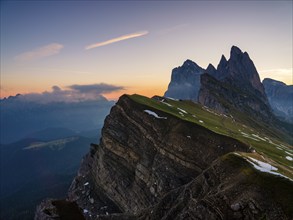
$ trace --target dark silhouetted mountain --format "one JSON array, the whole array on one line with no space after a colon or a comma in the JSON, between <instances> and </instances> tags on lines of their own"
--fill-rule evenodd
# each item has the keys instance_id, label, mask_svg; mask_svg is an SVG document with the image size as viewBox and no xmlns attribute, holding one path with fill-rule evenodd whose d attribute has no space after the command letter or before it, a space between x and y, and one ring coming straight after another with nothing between
<instances>
[{"instance_id":1,"label":"dark silhouetted mountain","mask_svg":"<svg viewBox=\"0 0 293 220\"><path fill-rule=\"evenodd\" d=\"M268 98L270 104L275 114L281 118L282 119L288 121L293 122L293 85L286 85L285 83L271 79L267 78L262 81L264 86L266 94Z\"/></svg>"},{"instance_id":2,"label":"dark silhouetted mountain","mask_svg":"<svg viewBox=\"0 0 293 220\"><path fill-rule=\"evenodd\" d=\"M177 99L192 100L197 100L198 93L200 86L200 76L204 71L204 69L200 67L194 62L190 60L186 60L183 64L182 66L175 68L172 70L171 81L169 84L168 89L165 93L164 97L169 97Z\"/></svg>"},{"instance_id":3,"label":"dark silhouetted mountain","mask_svg":"<svg viewBox=\"0 0 293 220\"><path fill-rule=\"evenodd\" d=\"M270 122L274 117L264 90L264 88L260 80L259 75L252 61L249 57L248 53L244 52L244 54L238 47L232 46L230 54L230 59L227 61L223 55L216 70L212 69L208 69L207 73L201 75L201 85L198 98L199 103L203 104L203 105L216 110L220 112L220 113L231 114L236 111L252 115L253 117L257 117Z\"/></svg>"},{"instance_id":4,"label":"dark silhouetted mountain","mask_svg":"<svg viewBox=\"0 0 293 220\"><path fill-rule=\"evenodd\" d=\"M10 143L27 137L33 133L42 130L50 128L58 127L71 130L74 132L80 132L87 130L97 129L101 128L105 117L109 112L114 102L105 100L105 98L97 100L92 100L77 102L56 102L42 103L30 101L25 99L20 95L14 97L10 97L6 99L2 99L0 103L1 113L0 117L1 135L0 143L5 144Z\"/></svg>"}]
</instances>

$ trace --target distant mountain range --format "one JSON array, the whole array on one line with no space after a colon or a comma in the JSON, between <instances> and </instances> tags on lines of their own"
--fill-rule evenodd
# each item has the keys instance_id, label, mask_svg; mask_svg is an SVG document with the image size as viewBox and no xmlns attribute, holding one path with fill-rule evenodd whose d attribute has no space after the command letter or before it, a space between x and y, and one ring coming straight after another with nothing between
<instances>
[{"instance_id":1,"label":"distant mountain range","mask_svg":"<svg viewBox=\"0 0 293 220\"><path fill-rule=\"evenodd\" d=\"M71 102L43 102L35 101L25 98L21 95L17 95L4 99L0 100L0 106L1 110L0 119L0 134L1 138L0 143L0 155L1 159L0 176L1 182L0 187L1 219L12 220L29 220L33 218L36 205L45 197L63 197L75 176L81 161L84 156L88 151L91 143L97 142L100 137L101 128L105 117L109 112L114 102L101 98L94 100L87 100Z\"/></svg>"},{"instance_id":2,"label":"distant mountain range","mask_svg":"<svg viewBox=\"0 0 293 220\"><path fill-rule=\"evenodd\" d=\"M185 100L192 100L200 103L206 106L216 109L220 112L224 113L228 113L236 109L247 113L252 114L265 120L271 120L272 116L272 112L282 120L287 119L291 121L293 117L292 106L292 86L287 86L283 83L275 81L271 79L266 79L261 83L258 73L253 62L250 58L247 52L242 52L238 47L234 46L231 49L229 61L223 54L216 69L211 63L205 70L199 66L194 62L190 60L186 60L181 67L173 69L170 83L164 97L168 97ZM245 110L243 108L245 102ZM228 109L227 106L232 109Z\"/></svg>"},{"instance_id":3,"label":"distant mountain range","mask_svg":"<svg viewBox=\"0 0 293 220\"><path fill-rule=\"evenodd\" d=\"M72 130L72 131L77 133L101 128L105 117L109 112L114 103L113 101L109 101L105 99L74 102L56 102L42 103L23 99L21 95L17 95L0 101L1 112L0 117L1 136L0 143L5 144L15 142L24 138L28 137L33 133L50 128L59 128Z\"/></svg>"}]
</instances>

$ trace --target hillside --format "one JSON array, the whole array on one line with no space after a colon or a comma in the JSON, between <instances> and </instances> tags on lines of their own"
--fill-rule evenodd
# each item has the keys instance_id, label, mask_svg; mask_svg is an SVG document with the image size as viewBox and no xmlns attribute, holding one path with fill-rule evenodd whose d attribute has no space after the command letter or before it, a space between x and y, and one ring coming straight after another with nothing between
<instances>
[{"instance_id":1,"label":"hillside","mask_svg":"<svg viewBox=\"0 0 293 220\"><path fill-rule=\"evenodd\" d=\"M293 152L292 145L292 137L285 132L269 127L261 121L252 120L246 115L231 116L220 113L198 104L188 101L182 101L158 97L151 99L137 95L123 95L111 110L105 121L99 145L93 145L90 152L84 159L79 171L68 192L67 203L78 205L86 219L181 219L185 217L195 219L200 216L204 219L237 219L242 218L257 219L261 218L272 219L289 219L293 218L292 199L293 176L292 163ZM50 219L53 213L55 217L62 215L62 206L57 206L55 200L48 200L38 206L35 219ZM79 211L75 208L71 210Z\"/></svg>"}]
</instances>

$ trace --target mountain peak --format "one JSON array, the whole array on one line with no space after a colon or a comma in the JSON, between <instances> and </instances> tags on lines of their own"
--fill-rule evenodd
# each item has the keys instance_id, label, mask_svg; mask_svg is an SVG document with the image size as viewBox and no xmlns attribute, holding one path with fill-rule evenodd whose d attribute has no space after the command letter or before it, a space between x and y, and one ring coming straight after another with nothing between
<instances>
[{"instance_id":1,"label":"mountain peak","mask_svg":"<svg viewBox=\"0 0 293 220\"><path fill-rule=\"evenodd\" d=\"M197 100L198 93L200 85L200 76L204 71L204 69L199 66L194 62L191 60L187 59L183 64L183 65L173 69L172 72L171 76L171 80L168 86L168 90L165 92L165 96L174 98L179 99Z\"/></svg>"},{"instance_id":2,"label":"mountain peak","mask_svg":"<svg viewBox=\"0 0 293 220\"><path fill-rule=\"evenodd\" d=\"M217 68L218 70L224 68L226 66L228 61L227 60L225 56L223 55L222 55L219 63Z\"/></svg>"},{"instance_id":3,"label":"mountain peak","mask_svg":"<svg viewBox=\"0 0 293 220\"><path fill-rule=\"evenodd\" d=\"M198 70L201 69L203 69L195 63L195 62L189 59L188 59L183 63L182 67L188 67L186 68L190 67Z\"/></svg>"},{"instance_id":4,"label":"mountain peak","mask_svg":"<svg viewBox=\"0 0 293 220\"><path fill-rule=\"evenodd\" d=\"M234 56L234 55L238 55L243 54L243 53L239 47L238 49L238 47L233 45L231 48L230 54L230 58Z\"/></svg>"},{"instance_id":5,"label":"mountain peak","mask_svg":"<svg viewBox=\"0 0 293 220\"><path fill-rule=\"evenodd\" d=\"M215 75L217 70L216 69L212 64L209 64L205 71L207 73L211 75Z\"/></svg>"},{"instance_id":6,"label":"mountain peak","mask_svg":"<svg viewBox=\"0 0 293 220\"><path fill-rule=\"evenodd\" d=\"M227 62L227 60L225 56L223 55L222 55L220 60L220 64L221 63Z\"/></svg>"}]
</instances>

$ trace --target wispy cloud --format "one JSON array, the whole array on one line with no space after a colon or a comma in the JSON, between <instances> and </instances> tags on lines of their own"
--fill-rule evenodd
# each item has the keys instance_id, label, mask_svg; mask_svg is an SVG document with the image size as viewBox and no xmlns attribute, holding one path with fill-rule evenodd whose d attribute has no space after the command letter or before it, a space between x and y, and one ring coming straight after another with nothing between
<instances>
[{"instance_id":1,"label":"wispy cloud","mask_svg":"<svg viewBox=\"0 0 293 220\"><path fill-rule=\"evenodd\" d=\"M122 86L113 85L109 84L102 83L98 84L80 85L75 84L68 87L69 88L72 90L74 90L80 93L88 93L97 94L97 95L110 93L116 91L124 90L124 87Z\"/></svg>"},{"instance_id":2,"label":"wispy cloud","mask_svg":"<svg viewBox=\"0 0 293 220\"><path fill-rule=\"evenodd\" d=\"M100 42L86 46L85 49L87 50L103 46L107 45L121 41L139 37L146 35L150 32L147 31L140 31L142 32L131 33L126 35L120 36L119 37L110 39L106 41Z\"/></svg>"},{"instance_id":3,"label":"wispy cloud","mask_svg":"<svg viewBox=\"0 0 293 220\"><path fill-rule=\"evenodd\" d=\"M169 27L161 30L157 32L158 35L162 35L169 34L175 31L180 31L180 30L189 26L189 24L185 23L186 24L181 24Z\"/></svg>"},{"instance_id":4,"label":"wispy cloud","mask_svg":"<svg viewBox=\"0 0 293 220\"><path fill-rule=\"evenodd\" d=\"M65 48L64 47L62 44L56 43L52 43L35 49L31 51L25 52L16 56L15 59L21 61L29 61L37 59L54 55L60 53L61 49Z\"/></svg>"}]
</instances>

